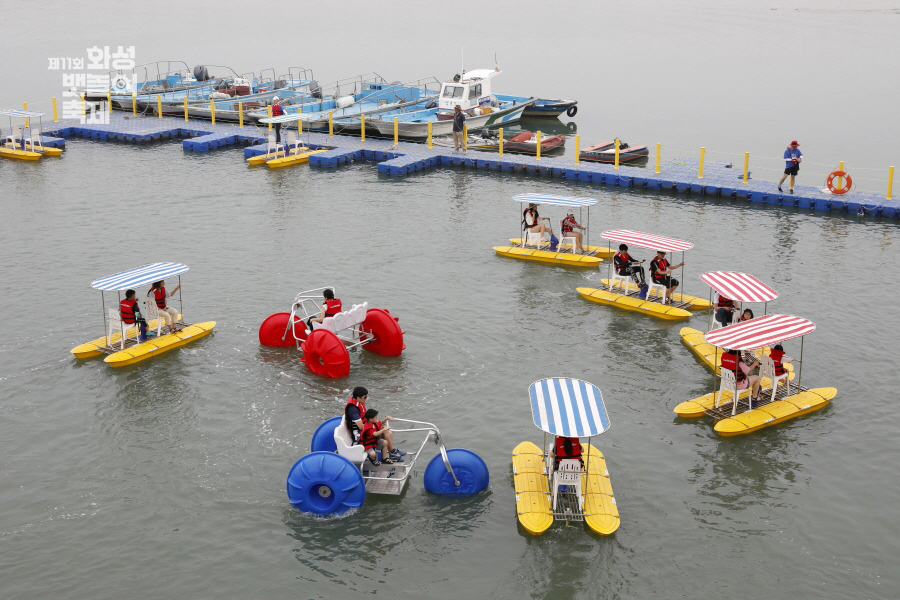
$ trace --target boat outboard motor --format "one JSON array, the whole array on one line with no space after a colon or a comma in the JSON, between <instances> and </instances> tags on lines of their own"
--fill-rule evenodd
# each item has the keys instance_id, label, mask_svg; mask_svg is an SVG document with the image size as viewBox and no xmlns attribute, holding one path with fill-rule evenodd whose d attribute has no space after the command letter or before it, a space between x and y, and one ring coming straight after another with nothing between
<instances>
[{"instance_id":1,"label":"boat outboard motor","mask_svg":"<svg viewBox=\"0 0 900 600\"><path fill-rule=\"evenodd\" d=\"M214 89L217 90L227 89L229 86L227 81L223 79L221 79L217 81L218 82L214 85Z\"/></svg>"},{"instance_id":2,"label":"boat outboard motor","mask_svg":"<svg viewBox=\"0 0 900 600\"><path fill-rule=\"evenodd\" d=\"M313 98L319 99L323 99L323 94L322 89L319 84L316 80L311 80L308 87Z\"/></svg>"},{"instance_id":3,"label":"boat outboard motor","mask_svg":"<svg viewBox=\"0 0 900 600\"><path fill-rule=\"evenodd\" d=\"M481 137L486 140L499 139L499 134L486 128L481 131Z\"/></svg>"},{"instance_id":4,"label":"boat outboard motor","mask_svg":"<svg viewBox=\"0 0 900 600\"><path fill-rule=\"evenodd\" d=\"M435 99L430 99L424 104L425 109L431 109L437 107L438 103Z\"/></svg>"},{"instance_id":5,"label":"boat outboard motor","mask_svg":"<svg viewBox=\"0 0 900 600\"><path fill-rule=\"evenodd\" d=\"M206 66L199 65L194 67L193 73L195 78L198 82L203 81L209 81L210 77Z\"/></svg>"}]
</instances>

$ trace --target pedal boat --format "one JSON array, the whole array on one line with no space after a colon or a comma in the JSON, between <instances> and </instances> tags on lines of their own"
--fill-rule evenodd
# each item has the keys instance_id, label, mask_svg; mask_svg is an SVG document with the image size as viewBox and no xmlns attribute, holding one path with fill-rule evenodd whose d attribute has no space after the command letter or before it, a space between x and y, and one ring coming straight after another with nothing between
<instances>
[{"instance_id":1,"label":"pedal boat","mask_svg":"<svg viewBox=\"0 0 900 600\"><path fill-rule=\"evenodd\" d=\"M523 238L510 238L510 246L497 246L492 249L501 256L556 265L583 268L595 268L602 262L604 257L610 256L608 249L589 245L589 222L590 206L597 205L597 200L592 198L564 196L530 193L514 195L513 200L520 203L520 209L529 203L579 209L579 222L586 222L584 252L578 255L575 250L575 238L561 238L556 252L549 250L550 242L544 238L539 239L537 234L523 234ZM587 221L582 221L581 216L583 208L587 208ZM524 209L516 213L520 217L524 213Z\"/></svg>"},{"instance_id":2,"label":"pedal boat","mask_svg":"<svg viewBox=\"0 0 900 600\"><path fill-rule=\"evenodd\" d=\"M603 288L594 288L580 287L576 289L583 298L589 301L618 307L668 320L677 320L686 319L692 316L690 310L707 309L713 305L705 299L677 292L672 295L672 304L664 304L665 291L661 286L653 283L649 272L646 273L649 284L649 288L645 298L640 298L640 291L629 278L612 274L613 262L609 260L607 278L601 279ZM612 243L624 243L632 247L637 247L670 253L681 252L683 261L685 252L694 246L691 243L683 240L628 230L605 231L601 236L608 241L609 252L615 254ZM682 275L681 286L685 282ZM656 295L656 300L650 297Z\"/></svg>"},{"instance_id":3,"label":"pedal boat","mask_svg":"<svg viewBox=\"0 0 900 600\"><path fill-rule=\"evenodd\" d=\"M0 116L9 116L10 124L10 134L3 137L0 141L0 157L19 160L36 161L44 156L55 157L61 156L63 149L46 147L42 143L42 117L45 113L23 110L7 109L0 111ZM24 119L24 128L13 127L12 121L13 117ZM38 119L37 134L31 127L31 119Z\"/></svg>"},{"instance_id":4,"label":"pedal boat","mask_svg":"<svg viewBox=\"0 0 900 600\"><path fill-rule=\"evenodd\" d=\"M760 317L714 330L705 335L706 342L717 348L729 348L734 350L755 352L761 363L761 389L758 401L752 402L749 389L739 391L738 402L734 402L734 394L721 384L718 389L707 395L681 403L674 410L677 415L684 418L711 416L715 421L714 430L722 436L741 435L774 425L823 408L837 395L837 388L827 387L810 389L801 385L803 343L804 336L815 331L815 326L811 321L795 316L774 314ZM792 371L776 380L773 362L765 360L759 350L797 337L801 338L800 358L801 368L794 384Z\"/></svg>"},{"instance_id":5,"label":"pedal boat","mask_svg":"<svg viewBox=\"0 0 900 600\"><path fill-rule=\"evenodd\" d=\"M179 263L154 263L95 280L90 286L101 291L106 335L75 347L70 351L76 358L85 359L106 354L105 362L114 367L129 365L157 356L208 335L216 325L215 320L190 325L183 320L180 307L182 303L181 291L178 297L179 308L178 323L182 328L174 333L162 334L163 319L159 316L154 297L147 297L145 290L138 289L158 281L177 276L179 287L181 283L180 275L189 270L187 266ZM118 307L106 309L104 292L111 291L121 292L135 288L142 311L146 316L148 336L155 334L146 341L139 342L139 327L122 323Z\"/></svg>"},{"instance_id":6,"label":"pedal boat","mask_svg":"<svg viewBox=\"0 0 900 600\"><path fill-rule=\"evenodd\" d=\"M248 165L266 164L271 169L282 168L307 163L311 156L325 152L330 148L313 149L302 145L297 133L302 134L301 117L303 113L282 115L275 117L268 117L260 119L260 124L280 123L287 125L294 122L298 122L298 131L285 131L285 142L268 149L265 155L247 158ZM269 142L270 146L274 142Z\"/></svg>"},{"instance_id":7,"label":"pedal boat","mask_svg":"<svg viewBox=\"0 0 900 600\"><path fill-rule=\"evenodd\" d=\"M439 495L451 497L469 496L483 491L489 484L489 473L486 463L474 452L461 448L446 449L438 427L431 423L395 418L390 424L403 423L405 428L393 430L396 438L407 439L424 434L416 450L405 455L402 462L374 464L369 460L363 446L353 444L343 414L327 420L318 427L311 440L311 452L300 458L291 469L287 478L287 492L290 503L299 511L324 516L340 516L362 508L368 494L400 496L406 488L411 477L417 472L416 465L427 443L432 440L440 449L425 468L423 477L426 490Z\"/></svg>"},{"instance_id":8,"label":"pedal boat","mask_svg":"<svg viewBox=\"0 0 900 600\"><path fill-rule=\"evenodd\" d=\"M524 441L516 446L512 454L512 468L515 491L517 518L524 530L536 536L550 528L554 521L583 522L593 531L602 535L610 535L619 528L620 518L603 453L589 442L593 436L599 435L609 429L609 420L600 390L582 379L548 378L533 383L529 389L534 424L544 433L543 449L530 441ZM554 458L551 453L557 436L587 438L588 442L582 445L583 466L578 459L561 459L558 470L554 470ZM551 435L548 445L547 434Z\"/></svg>"}]
</instances>

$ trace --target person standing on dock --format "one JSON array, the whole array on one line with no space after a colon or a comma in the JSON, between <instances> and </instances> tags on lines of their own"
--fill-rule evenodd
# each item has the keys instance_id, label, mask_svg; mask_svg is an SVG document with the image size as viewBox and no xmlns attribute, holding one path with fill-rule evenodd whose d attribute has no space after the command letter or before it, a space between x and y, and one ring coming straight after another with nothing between
<instances>
[{"instance_id":1,"label":"person standing on dock","mask_svg":"<svg viewBox=\"0 0 900 600\"><path fill-rule=\"evenodd\" d=\"M455 105L455 113L453 119L453 133L455 152L459 152L460 148L465 146L464 139L463 139L466 116L462 111L460 105Z\"/></svg>"},{"instance_id":2,"label":"person standing on dock","mask_svg":"<svg viewBox=\"0 0 900 600\"><path fill-rule=\"evenodd\" d=\"M799 170L799 165L802 160L802 153L800 152L798 142L794 139L784 152L784 158L786 162L786 167L783 175L778 185L778 191L783 193L782 185L787 177L790 176L790 180L789 193L794 194L794 188L795 178Z\"/></svg>"},{"instance_id":3,"label":"person standing on dock","mask_svg":"<svg viewBox=\"0 0 900 600\"><path fill-rule=\"evenodd\" d=\"M281 102L278 96L273 97L272 112L272 117L280 116L284 115L284 110L282 106ZM281 123L274 123L274 128L276 136L276 143L280 143L280 137Z\"/></svg>"}]
</instances>

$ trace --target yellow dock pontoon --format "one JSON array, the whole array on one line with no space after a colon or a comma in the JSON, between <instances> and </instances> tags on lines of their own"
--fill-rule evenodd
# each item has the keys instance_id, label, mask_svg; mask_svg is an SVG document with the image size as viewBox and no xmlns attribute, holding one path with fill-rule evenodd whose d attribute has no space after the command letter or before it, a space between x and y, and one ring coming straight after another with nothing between
<instances>
[{"instance_id":1,"label":"yellow dock pontoon","mask_svg":"<svg viewBox=\"0 0 900 600\"><path fill-rule=\"evenodd\" d=\"M597 205L597 200L591 198L529 193L515 195L513 200L520 203L520 210L526 203L530 206L520 212L523 237L510 239L510 245L494 247L495 252L501 256L556 265L583 268L596 268L609 254L607 249L587 244L590 212L590 206ZM565 226L572 227L571 235L564 235L562 231L568 215L557 222L562 236L554 246L553 241L552 225L548 227L543 224L550 218L540 216L536 208L541 205L565 207L573 219ZM585 227L581 225L582 210L587 208L587 218ZM579 213L578 220L574 219L575 208ZM537 228L543 229L535 234L530 231ZM580 253L578 246L583 246Z\"/></svg>"},{"instance_id":2,"label":"yellow dock pontoon","mask_svg":"<svg viewBox=\"0 0 900 600\"><path fill-rule=\"evenodd\" d=\"M592 531L604 535L610 535L619 528L620 519L605 459L600 451L588 442L582 446L580 438L598 435L609 429L609 420L600 390L588 382L576 379L552 378L535 382L529 389L534 424L545 433L543 449L529 441L522 442L513 450L512 461L518 520L525 531L534 535L542 534L557 520L584 522ZM552 436L548 445L547 433Z\"/></svg>"},{"instance_id":3,"label":"yellow dock pontoon","mask_svg":"<svg viewBox=\"0 0 900 600\"><path fill-rule=\"evenodd\" d=\"M187 266L179 263L154 263L96 280L90 286L101 291L106 336L75 346L70 352L77 358L84 359L106 354L104 361L114 367L127 365L139 362L192 342L209 334L217 324L214 320L195 324L184 323L180 309L174 318L167 316L167 299L179 291L178 302L181 306L181 274L189 270ZM146 339L142 339L139 324L132 319L128 323L118 307L106 309L104 293L108 291L118 292L121 306L121 292L140 288L178 276L178 285L169 295L162 286L145 294L137 294L138 310L146 322ZM167 333L163 334L163 322L170 320ZM127 304L122 311L129 310Z\"/></svg>"}]
</instances>

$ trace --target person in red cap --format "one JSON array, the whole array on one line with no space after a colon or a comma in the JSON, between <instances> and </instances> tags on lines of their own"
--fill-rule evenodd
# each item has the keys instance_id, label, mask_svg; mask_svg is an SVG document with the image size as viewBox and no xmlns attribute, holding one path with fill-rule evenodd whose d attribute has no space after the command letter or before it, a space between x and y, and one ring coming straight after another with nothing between
<instances>
[{"instance_id":1,"label":"person in red cap","mask_svg":"<svg viewBox=\"0 0 900 600\"><path fill-rule=\"evenodd\" d=\"M783 193L782 185L787 177L790 176L790 182L789 193L794 194L794 189L795 178L799 170L799 165L802 160L802 153L800 152L798 142L794 139L784 152L784 158L786 162L786 167L783 175L778 185L778 191Z\"/></svg>"}]
</instances>

